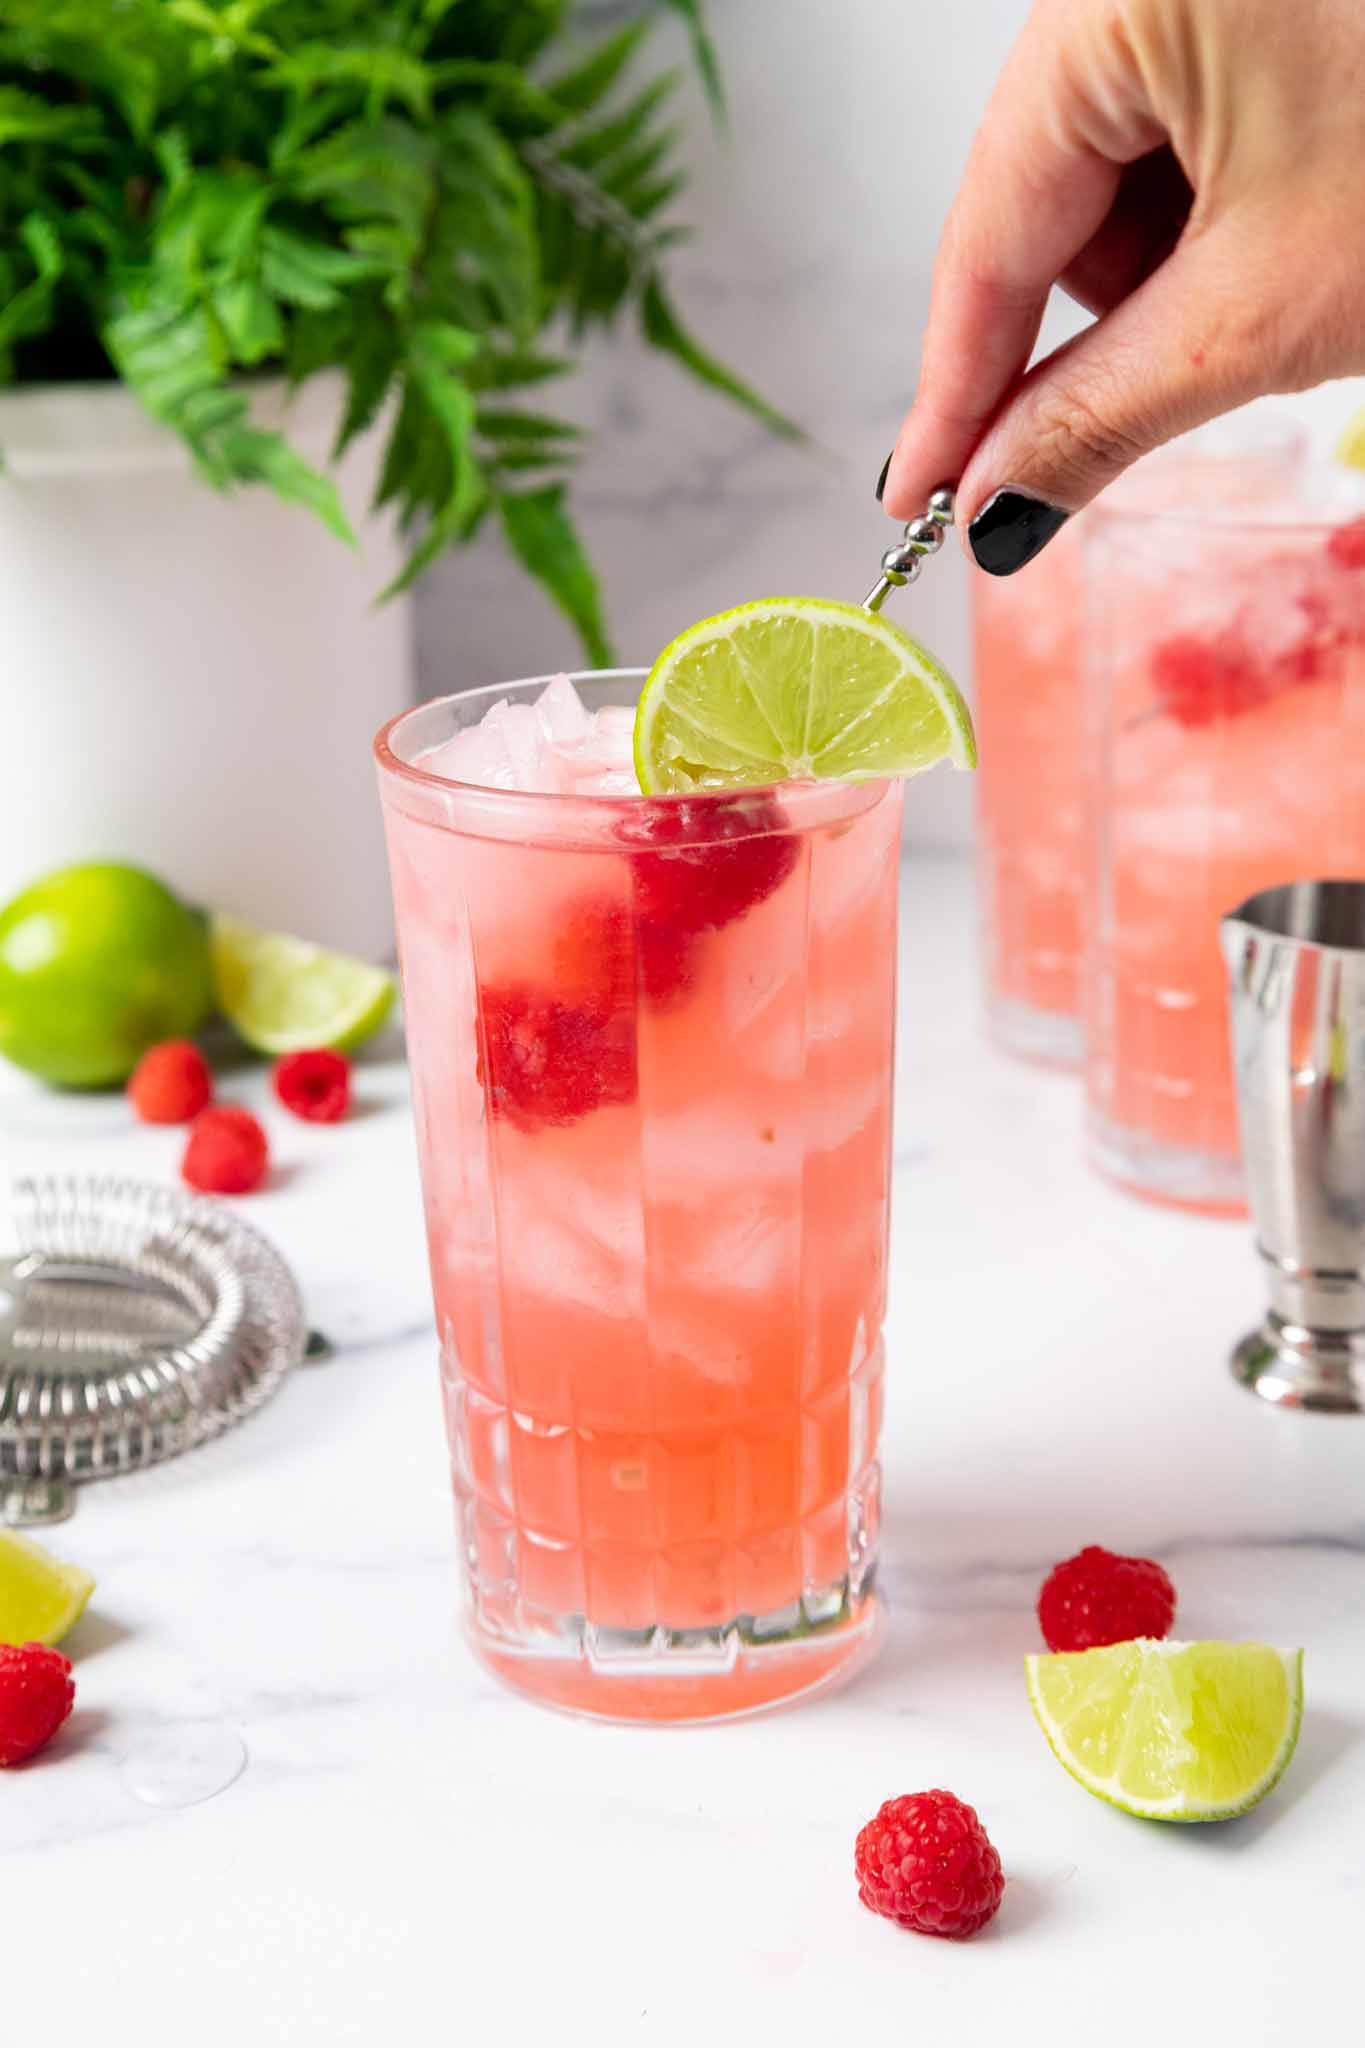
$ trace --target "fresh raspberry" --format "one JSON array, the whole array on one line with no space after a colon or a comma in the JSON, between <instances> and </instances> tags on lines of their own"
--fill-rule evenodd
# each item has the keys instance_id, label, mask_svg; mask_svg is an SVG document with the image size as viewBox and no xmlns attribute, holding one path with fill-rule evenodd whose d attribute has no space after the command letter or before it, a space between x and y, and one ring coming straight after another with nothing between
<instances>
[{"instance_id":1,"label":"fresh raspberry","mask_svg":"<svg viewBox=\"0 0 1365 2048\"><path fill-rule=\"evenodd\" d=\"M1319 680L1329 669L1343 642L1342 631L1332 624L1318 595L1306 590L1294 600L1302 619L1302 632L1279 649L1255 655L1240 637L1229 632L1207 638L1191 633L1175 635L1153 649L1150 674L1161 709L1187 728L1199 728L1259 707L1287 689Z\"/></svg>"},{"instance_id":2,"label":"fresh raspberry","mask_svg":"<svg viewBox=\"0 0 1365 2048\"><path fill-rule=\"evenodd\" d=\"M639 849L630 860L639 922L679 936L724 928L772 894L793 869L798 854L795 836L781 831L782 810L771 794L759 792L681 798L639 804L616 828L618 838Z\"/></svg>"},{"instance_id":3,"label":"fresh raspberry","mask_svg":"<svg viewBox=\"0 0 1365 2048\"><path fill-rule=\"evenodd\" d=\"M693 982L695 941L690 934L669 930L633 916L629 907L613 897L587 897L572 905L557 930L554 947L553 984L556 995L574 1005L592 1008L604 1016L634 1006L638 987L653 1007L666 1007L687 991Z\"/></svg>"},{"instance_id":4,"label":"fresh raspberry","mask_svg":"<svg viewBox=\"0 0 1365 2048\"><path fill-rule=\"evenodd\" d=\"M636 924L636 954L639 983L650 1005L656 1009L665 1009L675 1004L688 993L694 982L697 941L692 933L641 919Z\"/></svg>"},{"instance_id":5,"label":"fresh raspberry","mask_svg":"<svg viewBox=\"0 0 1365 2048\"><path fill-rule=\"evenodd\" d=\"M1189 633L1176 635L1154 647L1151 659L1151 680L1162 708L1186 728L1198 728L1254 707L1276 694L1277 680L1231 636L1207 638Z\"/></svg>"},{"instance_id":6,"label":"fresh raspberry","mask_svg":"<svg viewBox=\"0 0 1365 2048\"><path fill-rule=\"evenodd\" d=\"M268 1146L265 1132L257 1118L247 1110L233 1105L205 1109L193 1122L181 1163L181 1175L190 1186L206 1193L241 1194L252 1191L263 1181L268 1167Z\"/></svg>"},{"instance_id":7,"label":"fresh raspberry","mask_svg":"<svg viewBox=\"0 0 1365 2048\"><path fill-rule=\"evenodd\" d=\"M1276 665L1281 683L1286 686L1316 681L1328 671L1339 656L1346 637L1339 622L1332 618L1332 608L1321 590L1306 587L1295 594L1294 605L1302 624L1302 631L1278 656Z\"/></svg>"},{"instance_id":8,"label":"fresh raspberry","mask_svg":"<svg viewBox=\"0 0 1365 2048\"><path fill-rule=\"evenodd\" d=\"M1083 1651L1137 1638L1165 1638L1174 1622L1176 1598L1172 1582L1163 1567L1151 1560L1121 1556L1097 1546L1088 1546L1075 1556L1053 1567L1041 1589L1037 1604L1038 1620L1051 1652Z\"/></svg>"},{"instance_id":9,"label":"fresh raspberry","mask_svg":"<svg viewBox=\"0 0 1365 2048\"><path fill-rule=\"evenodd\" d=\"M1005 1885L1000 1859L974 1809L945 1790L931 1790L888 1800L858 1834L855 1851L855 1872L862 1901L868 1908L916 1932L962 1940L977 1933L997 1912Z\"/></svg>"},{"instance_id":10,"label":"fresh raspberry","mask_svg":"<svg viewBox=\"0 0 1365 2048\"><path fill-rule=\"evenodd\" d=\"M1365 517L1360 517L1334 530L1327 542L1327 555L1337 566L1347 569L1365 568Z\"/></svg>"},{"instance_id":11,"label":"fresh raspberry","mask_svg":"<svg viewBox=\"0 0 1365 2048\"><path fill-rule=\"evenodd\" d=\"M325 1049L299 1051L283 1056L275 1065L273 1076L274 1091L281 1104L304 1121L327 1123L338 1121L345 1116L350 1103L351 1063L339 1053Z\"/></svg>"},{"instance_id":12,"label":"fresh raspberry","mask_svg":"<svg viewBox=\"0 0 1365 2048\"><path fill-rule=\"evenodd\" d=\"M633 1015L594 1004L570 1004L523 985L494 985L481 990L482 1040L478 1063L479 1079L486 1089L491 1115L503 1117L524 1130L571 1124L601 1107L628 1103L635 1098L637 1082Z\"/></svg>"},{"instance_id":13,"label":"fresh raspberry","mask_svg":"<svg viewBox=\"0 0 1365 2048\"><path fill-rule=\"evenodd\" d=\"M140 1059L127 1084L127 1095L136 1114L144 1121L157 1124L178 1124L190 1122L212 1099L211 1073L200 1050L188 1040L167 1040L150 1048Z\"/></svg>"},{"instance_id":14,"label":"fresh raspberry","mask_svg":"<svg viewBox=\"0 0 1365 2048\"><path fill-rule=\"evenodd\" d=\"M22 1763L42 1749L71 1714L75 1695L71 1662L56 1650L32 1641L21 1646L0 1645L0 1767Z\"/></svg>"}]
</instances>

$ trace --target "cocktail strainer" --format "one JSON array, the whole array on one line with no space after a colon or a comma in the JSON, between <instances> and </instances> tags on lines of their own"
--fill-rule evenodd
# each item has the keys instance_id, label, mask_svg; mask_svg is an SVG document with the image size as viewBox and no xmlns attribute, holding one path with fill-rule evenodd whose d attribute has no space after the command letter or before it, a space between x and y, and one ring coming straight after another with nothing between
<instances>
[{"instance_id":1,"label":"cocktail strainer","mask_svg":"<svg viewBox=\"0 0 1365 2048\"><path fill-rule=\"evenodd\" d=\"M18 1181L0 1202L0 1524L22 1525L61 1520L74 1511L74 1485L131 1472L193 1448L251 1414L303 1354L308 1336L298 1291L287 1266L262 1236L216 1204L152 1185L100 1177L45 1177Z\"/></svg>"}]
</instances>

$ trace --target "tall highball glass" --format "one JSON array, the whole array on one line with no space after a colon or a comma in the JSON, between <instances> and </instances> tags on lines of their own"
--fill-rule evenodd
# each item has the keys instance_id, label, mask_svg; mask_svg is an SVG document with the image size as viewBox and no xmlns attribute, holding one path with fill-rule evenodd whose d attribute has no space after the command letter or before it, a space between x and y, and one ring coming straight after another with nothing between
<instances>
[{"instance_id":1,"label":"tall highball glass","mask_svg":"<svg viewBox=\"0 0 1365 2048\"><path fill-rule=\"evenodd\" d=\"M598 1716L659 1721L732 1717L826 1686L855 1667L877 1639L878 1438L882 1399L900 798L886 783L654 798L536 794L453 783L422 764L498 699L531 702L543 680L439 700L394 720L376 741L399 939L418 1137L469 1633L477 1653L504 1681L543 1702ZM633 705L642 678L623 671L575 678L588 709Z\"/></svg>"}]
</instances>

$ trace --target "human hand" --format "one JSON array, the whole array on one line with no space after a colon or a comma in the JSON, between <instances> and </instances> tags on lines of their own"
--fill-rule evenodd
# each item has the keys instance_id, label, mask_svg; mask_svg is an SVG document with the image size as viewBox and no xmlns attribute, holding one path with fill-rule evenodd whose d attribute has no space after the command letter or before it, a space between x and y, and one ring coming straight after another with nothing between
<instances>
[{"instance_id":1,"label":"human hand","mask_svg":"<svg viewBox=\"0 0 1365 2048\"><path fill-rule=\"evenodd\" d=\"M993 92L939 248L917 392L878 492L897 520L919 513L934 486L956 479L958 518L979 565L998 575L1014 573L1130 462L1168 439L1263 393L1292 391L1365 369L1365 9L1358 0L1253 0L1039 0ZM1082 333L1024 374L1054 282L1099 317Z\"/></svg>"}]
</instances>

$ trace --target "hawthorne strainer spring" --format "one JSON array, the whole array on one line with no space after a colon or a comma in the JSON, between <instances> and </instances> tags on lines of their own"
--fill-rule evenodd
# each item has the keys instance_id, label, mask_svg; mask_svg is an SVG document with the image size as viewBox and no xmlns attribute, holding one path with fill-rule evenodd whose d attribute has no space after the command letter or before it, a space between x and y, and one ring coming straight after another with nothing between
<instances>
[{"instance_id":1,"label":"hawthorne strainer spring","mask_svg":"<svg viewBox=\"0 0 1365 2048\"><path fill-rule=\"evenodd\" d=\"M252 1413L303 1354L308 1334L296 1285L283 1260L260 1234L216 1204L153 1185L107 1178L47 1177L18 1181L0 1206L0 1523L31 1524L62 1519L74 1510L74 1485L137 1470L202 1444Z\"/></svg>"}]
</instances>

